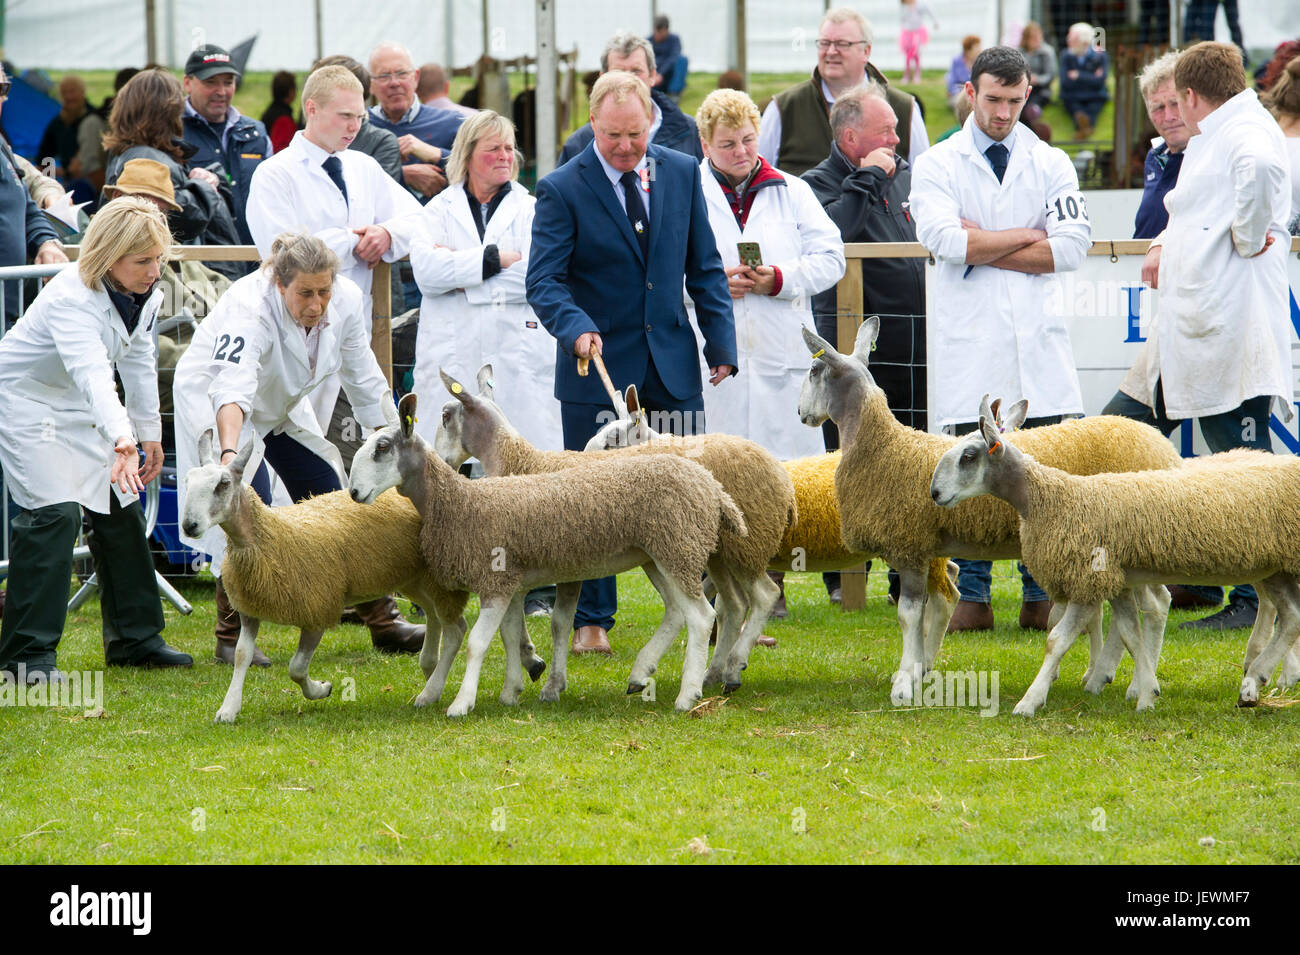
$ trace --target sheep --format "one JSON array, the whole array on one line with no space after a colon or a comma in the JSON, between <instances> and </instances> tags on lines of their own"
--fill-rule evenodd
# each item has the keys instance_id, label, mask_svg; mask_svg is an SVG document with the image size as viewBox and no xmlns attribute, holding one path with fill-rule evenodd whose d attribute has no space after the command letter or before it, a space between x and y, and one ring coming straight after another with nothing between
<instances>
[{"instance_id":1,"label":"sheep","mask_svg":"<svg viewBox=\"0 0 1300 955\"><path fill-rule=\"evenodd\" d=\"M718 591L718 641L713 660L704 677L705 685L721 682L729 693L740 686L740 674L780 593L765 571L769 558L796 517L794 489L785 471L769 453L752 441L725 435L702 435L602 453L615 454L670 453L696 461L715 477L743 513L748 533L742 537L724 530L708 571ZM488 476L542 473L584 466L593 460L592 455L574 451L539 452L514 430L492 398L492 365L484 365L478 372L478 396L471 396L461 383L442 372L442 380L454 399L444 404L433 448L446 463L456 469L472 456L481 462ZM638 656L629 680L628 693L640 693L655 670L668 644L650 642ZM636 406L635 387L628 389L627 401ZM681 623L660 634L676 635Z\"/></svg>"},{"instance_id":2,"label":"sheep","mask_svg":"<svg viewBox=\"0 0 1300 955\"><path fill-rule=\"evenodd\" d=\"M859 329L852 355L841 355L832 345L805 328L802 335L814 359L801 388L798 413L805 424L816 427L829 418L837 422L844 451L834 477L844 543L856 552L879 554L901 574L899 618L903 634L903 653L890 694L896 706L911 702L913 678L932 666L941 638L924 642L922 634L926 565L937 555L992 559L1019 557L1018 521L1014 509L994 500L969 502L951 511L935 506L927 491L936 462L956 441L952 437L919 432L896 421L868 369L868 356L879 331L879 317L869 316ZM1152 427L1127 419L1108 416L1078 419L1026 431L1018 440L1043 458L1079 474L1179 467L1181 460L1170 442ZM1170 598L1162 586L1142 595L1152 632L1162 632ZM1088 690L1098 693L1114 674L1105 649L1085 677Z\"/></svg>"},{"instance_id":3,"label":"sheep","mask_svg":"<svg viewBox=\"0 0 1300 955\"><path fill-rule=\"evenodd\" d=\"M797 520L790 524L768 563L769 571L828 571L860 566L873 555L852 552L845 547L841 534L839 512L834 490L834 475L840 456L839 451L780 462L793 484ZM942 637L958 599L956 584L957 566L945 558L935 558L929 568L925 622L927 644ZM636 413L638 405L635 386L628 386L620 418L602 427L586 446L587 452L640 445L663 437L648 426L644 414Z\"/></svg>"},{"instance_id":4,"label":"sheep","mask_svg":"<svg viewBox=\"0 0 1300 955\"><path fill-rule=\"evenodd\" d=\"M373 433L355 456L350 476L353 499L368 504L389 487L397 487L421 512L421 550L432 576L448 589L478 592L482 608L469 636L465 677L446 715L459 718L473 709L484 651L510 603L522 589L551 581L573 582L643 566L665 598L686 621L689 638L676 710L688 711L701 696L713 610L703 596L700 580L724 528L741 537L747 532L743 514L712 475L691 460L666 455L626 456L587 462L581 467L552 473L468 480L456 473L414 432L417 397L408 393L399 404L400 423ZM555 652L542 700L555 701L564 688L570 626L579 587L559 589L551 626ZM415 703L424 706L436 699L442 688L431 678ZM661 631L677 617L670 612ZM670 641L658 632L652 640Z\"/></svg>"},{"instance_id":5,"label":"sheep","mask_svg":"<svg viewBox=\"0 0 1300 955\"><path fill-rule=\"evenodd\" d=\"M1079 617L1109 600L1135 660L1139 712L1153 708L1159 690L1150 653L1141 653L1132 612L1132 588L1145 583L1164 582L1203 584L1254 582L1276 613L1276 628L1263 647L1271 622L1262 605L1244 664L1238 706L1255 706L1262 688L1300 633L1300 460L1259 451L1236 450L1198 459L1177 470L1074 476L1033 459L1019 434L1014 444L981 416L980 428L942 455L931 480L931 499L946 508L983 493L1013 505L1019 516L1022 553L1035 576L1053 598L1069 600L1069 608L1048 639L1044 664L1014 712L1032 716L1045 702L1052 673L1078 632Z\"/></svg>"},{"instance_id":6,"label":"sheep","mask_svg":"<svg viewBox=\"0 0 1300 955\"><path fill-rule=\"evenodd\" d=\"M308 700L328 697L332 684L313 680L308 676L309 663L325 629L336 624L345 605L399 590L419 601L431 614L419 662L427 677L432 672L439 649L440 627L431 620L434 613L455 646L466 628L462 613L469 594L441 589L428 575L419 548L419 513L398 495L385 495L373 509L361 508L343 492L320 495L287 507L267 508L241 478L254 446L250 439L228 466L216 464L212 451L213 432L209 429L199 438L199 466L186 474L187 493L182 525L186 533L197 538L218 523L229 540L222 576L232 604L241 614L241 633L236 647L234 674L215 722L233 723L241 707L243 686L262 618L301 628L298 648L288 670ZM521 606L514 635L523 634L529 675L535 681L545 667L527 642Z\"/></svg>"}]
</instances>

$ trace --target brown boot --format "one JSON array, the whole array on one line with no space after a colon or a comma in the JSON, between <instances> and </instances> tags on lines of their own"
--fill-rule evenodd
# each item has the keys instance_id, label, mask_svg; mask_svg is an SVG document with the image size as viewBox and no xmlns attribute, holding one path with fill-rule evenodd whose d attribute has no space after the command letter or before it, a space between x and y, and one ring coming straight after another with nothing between
<instances>
[{"instance_id":1,"label":"brown boot","mask_svg":"<svg viewBox=\"0 0 1300 955\"><path fill-rule=\"evenodd\" d=\"M424 645L426 626L406 622L391 595L370 602L356 604L356 611L370 630L373 647L383 653L395 654L400 653L418 654Z\"/></svg>"},{"instance_id":2,"label":"brown boot","mask_svg":"<svg viewBox=\"0 0 1300 955\"><path fill-rule=\"evenodd\" d=\"M979 631L992 630L994 626L994 620L990 604L964 600L960 600L950 620L947 633L963 631Z\"/></svg>"},{"instance_id":3,"label":"brown boot","mask_svg":"<svg viewBox=\"0 0 1300 955\"><path fill-rule=\"evenodd\" d=\"M1093 132L1093 124L1086 113L1079 111L1074 114L1074 120L1076 127L1075 139L1080 141L1089 139Z\"/></svg>"},{"instance_id":4,"label":"brown boot","mask_svg":"<svg viewBox=\"0 0 1300 955\"><path fill-rule=\"evenodd\" d=\"M777 602L776 602L770 615L771 619L786 619L788 616L788 610L786 606L786 600L784 588L784 572L769 572L768 575L771 580L777 584L780 590Z\"/></svg>"},{"instance_id":5,"label":"brown boot","mask_svg":"<svg viewBox=\"0 0 1300 955\"><path fill-rule=\"evenodd\" d=\"M1043 631L1048 630L1048 622L1053 603L1049 600L1040 600L1036 601L1023 601L1019 615L1019 626L1024 629Z\"/></svg>"},{"instance_id":6,"label":"brown boot","mask_svg":"<svg viewBox=\"0 0 1300 955\"><path fill-rule=\"evenodd\" d=\"M216 647L214 657L218 662L233 665L236 646L241 629L240 616L231 605L219 577L216 586ZM255 647L252 665L264 667L271 667L271 661L260 649Z\"/></svg>"}]
</instances>

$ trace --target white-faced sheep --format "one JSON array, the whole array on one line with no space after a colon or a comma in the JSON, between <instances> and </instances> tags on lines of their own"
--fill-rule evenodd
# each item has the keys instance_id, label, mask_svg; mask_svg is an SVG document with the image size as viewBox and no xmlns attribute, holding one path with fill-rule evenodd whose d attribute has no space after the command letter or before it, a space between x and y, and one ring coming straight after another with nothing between
<instances>
[{"instance_id":1,"label":"white-faced sheep","mask_svg":"<svg viewBox=\"0 0 1300 955\"><path fill-rule=\"evenodd\" d=\"M197 538L217 524L225 531L229 543L221 575L232 604L241 615L241 632L235 652L234 675L215 721L232 723L240 710L244 685L261 619L301 628L299 646L289 665L289 674L309 700L329 696L332 684L313 680L307 675L311 659L325 629L336 624L345 605L400 590L420 603L431 614L419 662L426 675L432 674L439 649L440 629L457 645L466 625L462 615L468 593L444 590L430 577L419 548L420 517L413 507L397 494L384 495L371 509L357 504L343 491L316 496L290 506L269 508L240 480L253 448L251 440L226 467L214 462L211 430L198 441L200 466L187 473L187 497L181 520L185 532ZM535 681L545 667L526 640L521 613L514 636L524 633L526 666Z\"/></svg>"},{"instance_id":2,"label":"white-faced sheep","mask_svg":"<svg viewBox=\"0 0 1300 955\"><path fill-rule=\"evenodd\" d=\"M901 574L901 591L898 613L903 636L903 653L890 696L896 704L911 702L913 679L932 665L942 636L927 642L922 630L927 568L936 555L1001 560L1020 556L1018 515L1009 506L991 499L967 502L954 509L939 508L929 497L929 482L939 458L955 444L955 438L916 431L896 421L868 369L868 357L879 330L879 319L871 315L859 329L852 355L841 355L832 345L805 328L802 335L814 359L802 387L798 410L805 425L819 426L830 417L838 426L844 451L835 476L844 542L855 551L880 555ZM1085 474L1178 467L1181 461L1170 442L1149 426L1119 417L1095 417L1027 430L1018 438L1023 446L1071 472ZM1142 609L1150 611L1150 628L1162 632L1169 598L1162 586L1148 592ZM1095 661L1086 680L1089 688L1097 692L1114 673Z\"/></svg>"},{"instance_id":3,"label":"white-faced sheep","mask_svg":"<svg viewBox=\"0 0 1300 955\"><path fill-rule=\"evenodd\" d=\"M1256 583L1277 612L1276 630L1261 651L1247 657L1238 703L1244 707L1256 704L1259 691L1300 633L1300 460L1258 451L1237 450L1198 459L1179 469L1131 474L1071 475L1036 460L1021 446L1029 431L1011 441L982 419L980 428L944 454L933 472L931 495L935 502L948 508L977 495L990 495L1013 506L1019 515L1022 555L1037 580L1054 599L1070 601L1065 615L1049 637L1044 665L1014 712L1030 716L1044 704L1053 671L1077 634L1080 616L1109 599L1135 660L1139 711L1152 708L1159 691L1151 653L1141 653L1132 610L1132 587L1167 582L1197 584Z\"/></svg>"},{"instance_id":4,"label":"white-faced sheep","mask_svg":"<svg viewBox=\"0 0 1300 955\"><path fill-rule=\"evenodd\" d=\"M702 595L701 579L723 528L744 536L745 518L714 477L693 461L668 455L619 456L552 473L469 480L454 472L414 431L416 396L407 394L399 405L400 424L373 433L354 457L350 481L354 499L368 503L389 487L398 487L422 515L421 548L431 574L446 588L479 593L482 608L468 639L468 658L463 683L447 714L462 717L473 708L484 652L509 603L522 589L546 583L580 581L642 566L657 576L656 585L687 621L688 639L681 688L674 706L687 711L700 697L714 612ZM555 701L564 687L571 620L578 589L558 593L552 620L555 655L542 698ZM432 702L435 687L427 684L416 704Z\"/></svg>"},{"instance_id":5,"label":"white-faced sheep","mask_svg":"<svg viewBox=\"0 0 1300 955\"><path fill-rule=\"evenodd\" d=\"M709 575L718 590L718 635L716 652L704 678L705 685L721 681L729 693L740 686L740 674L777 599L779 590L766 574L767 561L796 517L794 489L784 469L768 452L752 441L727 435L702 435L597 453L601 455L673 454L697 462L714 476L743 513L747 532L740 536L724 528L709 564ZM539 451L516 432L492 398L492 368L488 364L478 371L478 396L470 395L461 383L442 373L443 382L454 399L445 403L433 446L441 458L455 469L470 458L478 458L488 476L535 474L582 466L600 458L580 451ZM628 694L641 692L667 648L667 643L651 641L639 654L630 676ZM681 628L681 621L657 633L675 635ZM635 389L629 389L628 402L635 405Z\"/></svg>"}]
</instances>

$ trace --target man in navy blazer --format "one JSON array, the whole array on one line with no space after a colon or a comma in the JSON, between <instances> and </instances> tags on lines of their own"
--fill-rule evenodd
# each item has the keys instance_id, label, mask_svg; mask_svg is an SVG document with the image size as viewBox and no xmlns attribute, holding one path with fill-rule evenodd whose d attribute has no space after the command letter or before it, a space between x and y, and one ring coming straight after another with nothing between
<instances>
[{"instance_id":1,"label":"man in navy blazer","mask_svg":"<svg viewBox=\"0 0 1300 955\"><path fill-rule=\"evenodd\" d=\"M632 74L613 70L599 78L591 96L594 139L576 158L539 181L526 283L528 303L556 341L555 396L561 401L565 448L581 449L600 426L612 419L613 408L597 376L578 377L575 358L601 353L616 388L636 384L642 405L651 415L651 426L681 434L703 433L703 398L697 340L687 317L681 291L684 277L705 342L704 355L714 385L737 371L735 333L728 285L704 203L698 165L688 156L646 144L652 110L647 86ZM574 652L609 651L605 632L613 625L617 602L614 578L586 582L575 618Z\"/></svg>"}]
</instances>

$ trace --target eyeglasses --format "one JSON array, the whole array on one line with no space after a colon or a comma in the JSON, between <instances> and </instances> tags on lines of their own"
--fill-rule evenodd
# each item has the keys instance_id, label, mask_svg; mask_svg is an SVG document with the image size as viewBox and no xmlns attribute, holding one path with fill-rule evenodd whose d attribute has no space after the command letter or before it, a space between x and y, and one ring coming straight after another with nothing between
<instances>
[{"instance_id":1,"label":"eyeglasses","mask_svg":"<svg viewBox=\"0 0 1300 955\"><path fill-rule=\"evenodd\" d=\"M399 81L404 81L413 74L413 70L404 70L375 75L371 79L380 83L386 83L395 79Z\"/></svg>"},{"instance_id":2,"label":"eyeglasses","mask_svg":"<svg viewBox=\"0 0 1300 955\"><path fill-rule=\"evenodd\" d=\"M863 40L857 41L838 40L834 41L823 39L819 39L816 43L817 49L823 52L827 51L833 46L837 52L844 53L859 44L865 45L867 41Z\"/></svg>"}]
</instances>

